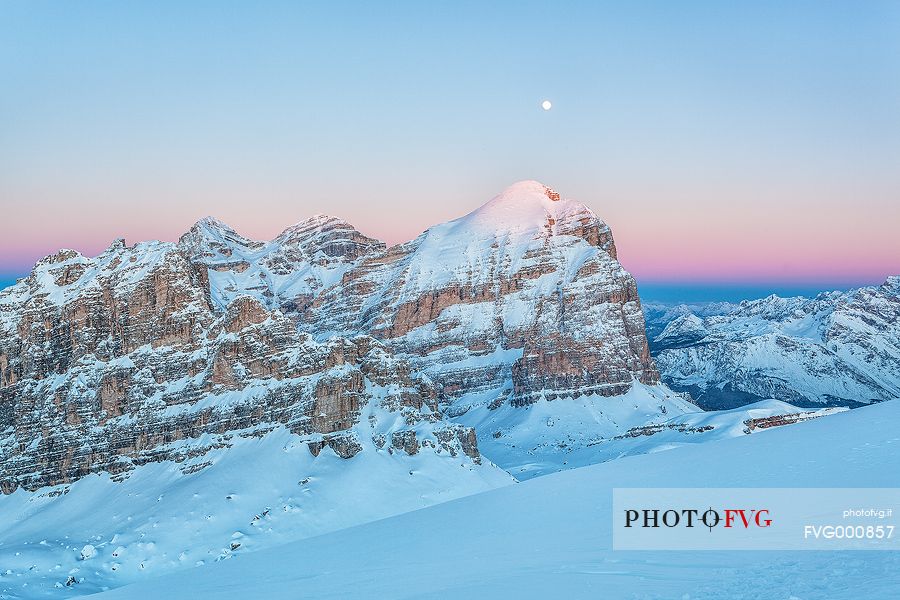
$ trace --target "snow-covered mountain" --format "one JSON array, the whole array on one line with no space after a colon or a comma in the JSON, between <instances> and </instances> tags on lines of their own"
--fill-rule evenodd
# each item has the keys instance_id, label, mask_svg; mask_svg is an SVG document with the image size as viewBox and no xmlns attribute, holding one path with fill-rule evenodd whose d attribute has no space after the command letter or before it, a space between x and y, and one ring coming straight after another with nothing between
<instances>
[{"instance_id":1,"label":"snow-covered mountain","mask_svg":"<svg viewBox=\"0 0 900 600\"><path fill-rule=\"evenodd\" d=\"M701 406L712 409L727 408L757 401L762 398L777 398L799 406L856 406L900 397L900 277L889 277L882 285L843 292L826 292L814 298L770 296L764 299L703 308L704 313L679 306L666 313L655 312L649 318L661 321L671 316L664 328L652 341L656 361L665 382L675 389L690 392Z\"/></svg>"},{"instance_id":2,"label":"snow-covered mountain","mask_svg":"<svg viewBox=\"0 0 900 600\"><path fill-rule=\"evenodd\" d=\"M242 295L251 295L269 309L279 309L291 314L302 313L322 290L339 284L343 276L360 257L376 254L384 250L385 244L360 233L347 223L334 217L318 215L292 225L268 243L245 239L227 225L211 217L202 218L178 242L179 250L194 263L208 268L212 300L216 306L223 307Z\"/></svg>"},{"instance_id":3,"label":"snow-covered mountain","mask_svg":"<svg viewBox=\"0 0 900 600\"><path fill-rule=\"evenodd\" d=\"M583 204L563 198L542 183L527 181L512 185L483 206L464 217L431 228L412 241L365 258L345 274L341 285L324 291L310 309L311 318L303 319L322 334L360 332L376 337L437 384L448 416L475 428L487 455L506 468L519 469L536 461L534 453L562 457L561 448L572 448L610 432L612 411L622 415L617 434L651 419L663 419L697 409L661 386L648 349L636 283L618 261L610 228ZM535 428L536 414L564 414L568 425ZM621 403L632 408L623 412L617 406ZM630 393L628 400L612 400Z\"/></svg>"},{"instance_id":4,"label":"snow-covered mountain","mask_svg":"<svg viewBox=\"0 0 900 600\"><path fill-rule=\"evenodd\" d=\"M262 436L282 425L306 441L314 454L326 446L344 459L354 457L371 437L379 448L398 448L410 455L423 447L480 460L475 433L488 457L521 478L605 459L598 443L622 437L634 429L697 413L698 408L660 383L650 355L635 281L619 262L611 231L590 209L533 180L516 183L470 214L429 229L410 242L389 248L334 217L318 216L297 223L269 242L249 240L214 218L201 219L177 243L147 242L129 246L119 239L95 259L67 249L40 261L30 276L0 293L0 445L5 465L0 480L3 492L69 483L91 473L110 472L123 476L146 462L193 459L202 468L202 456L240 431ZM361 419L369 405L382 407L386 413Z\"/></svg>"},{"instance_id":5,"label":"snow-covered mountain","mask_svg":"<svg viewBox=\"0 0 900 600\"><path fill-rule=\"evenodd\" d=\"M143 242L129 247L120 239L94 259L66 249L40 261L29 276L0 293L0 563L0 593L22 598L53 594L57 583L83 593L507 485L556 470L737 435L824 415L772 400L711 415L661 383L649 352L635 280L619 264L611 231L591 210L535 181L517 183L469 215L431 228L412 241L388 249L337 218L319 216L297 223L269 242L249 240L214 218L201 219L177 243ZM86 572L79 560L94 560Z\"/></svg>"},{"instance_id":6,"label":"snow-covered mountain","mask_svg":"<svg viewBox=\"0 0 900 600\"><path fill-rule=\"evenodd\" d=\"M895 487L900 486L900 438L895 427L900 417L900 402L893 401L753 436L623 459L548 476L391 518L191 571L133 585L99 595L98 600L200 599L288 598L417 600L465 597L473 600L503 598L542 599L547 598L661 600L781 599L884 600L896 598L900 583L900 553L888 551L613 551L612 546L612 487ZM83 562L83 571L90 571L92 561Z\"/></svg>"},{"instance_id":7,"label":"snow-covered mountain","mask_svg":"<svg viewBox=\"0 0 900 600\"><path fill-rule=\"evenodd\" d=\"M472 462L481 462L473 431L446 421L438 409L436 388L371 337L360 336L315 341L278 310L269 311L252 296L238 296L223 309L216 311L206 269L189 261L176 245L156 242L127 247L120 240L94 260L66 250L41 261L29 277L0 295L0 396L4 410L0 487L4 492L67 483L98 471L123 475L140 464L170 459L185 461L184 470L202 469L205 452L229 443L236 436L262 436L284 426L305 441L315 455L325 447L347 459L359 453L368 440L412 454L427 445L427 451L465 454Z\"/></svg>"},{"instance_id":8,"label":"snow-covered mountain","mask_svg":"<svg viewBox=\"0 0 900 600\"><path fill-rule=\"evenodd\" d=\"M649 353L636 284L618 262L611 229L588 208L533 180L514 184L472 213L450 222L434 226L410 242L390 248L356 231L344 221L320 215L290 228L269 243L247 240L222 223L205 218L179 241L179 248L198 269L207 269L212 302L219 307L249 294L265 307L279 310L319 342L338 336L370 335L435 385L442 409L456 421L475 428L488 454L505 467L524 473L569 466L565 451L646 423L696 411L696 407L657 383L658 375ZM536 414L565 414L568 426L535 428Z\"/></svg>"},{"instance_id":9,"label":"snow-covered mountain","mask_svg":"<svg viewBox=\"0 0 900 600\"><path fill-rule=\"evenodd\" d=\"M655 355L657 351L656 340L669 323L678 318L687 315L691 315L702 318L706 317L726 314L736 309L738 305L730 302L719 301L721 302L703 302L674 304L655 302L646 302L642 304L645 317L648 339L651 349L651 354Z\"/></svg>"}]
</instances>

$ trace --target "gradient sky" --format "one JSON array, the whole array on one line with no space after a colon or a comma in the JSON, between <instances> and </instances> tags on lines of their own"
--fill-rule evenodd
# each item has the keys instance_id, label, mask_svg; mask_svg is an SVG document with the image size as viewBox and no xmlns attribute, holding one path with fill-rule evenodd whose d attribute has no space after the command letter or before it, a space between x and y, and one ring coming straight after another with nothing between
<instances>
[{"instance_id":1,"label":"gradient sky","mask_svg":"<svg viewBox=\"0 0 900 600\"><path fill-rule=\"evenodd\" d=\"M215 215L249 237L267 238L315 212L341 216L366 233L394 243L412 238L429 225L465 214L517 179L538 179L589 205L612 226L623 264L643 282L829 287L879 282L900 268L900 2L399 2L0 2L0 279L26 273L37 259L63 246L95 255L114 238L174 240L204 214ZM555 105L548 113L538 107L545 97Z\"/></svg>"}]
</instances>

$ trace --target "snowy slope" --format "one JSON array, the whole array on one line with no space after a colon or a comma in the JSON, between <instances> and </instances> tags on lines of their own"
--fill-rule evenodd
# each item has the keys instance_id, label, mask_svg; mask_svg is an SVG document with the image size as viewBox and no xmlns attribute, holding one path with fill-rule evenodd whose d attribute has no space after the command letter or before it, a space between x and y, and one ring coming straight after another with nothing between
<instances>
[{"instance_id":1,"label":"snowy slope","mask_svg":"<svg viewBox=\"0 0 900 600\"><path fill-rule=\"evenodd\" d=\"M652 344L663 381L676 389L690 392L703 408L725 408L773 397L801 406L829 405L852 406L900 397L900 277L889 277L882 285L845 292L827 292L813 298L782 298L774 296L759 300L743 302L722 314L702 315L689 310L669 313L674 317L653 340Z\"/></svg>"},{"instance_id":2,"label":"snowy slope","mask_svg":"<svg viewBox=\"0 0 900 600\"><path fill-rule=\"evenodd\" d=\"M111 591L98 598L193 600L200 598L238 599L355 598L550 598L709 599L886 600L894 598L900 585L900 554L893 552L627 552L611 550L611 488L616 487L895 487L900 485L900 437L894 425L900 420L900 402L893 401L757 435L629 458L534 479L524 483L274 549L239 557L219 564Z\"/></svg>"},{"instance_id":3,"label":"snowy slope","mask_svg":"<svg viewBox=\"0 0 900 600\"><path fill-rule=\"evenodd\" d=\"M359 423L361 450L350 460L338 457L328 446L313 457L305 439L281 428L256 438L254 431L239 431L220 439L213 435L179 442L175 456L192 456L188 460L153 463L137 467L125 478L104 473L85 477L72 484L44 487L33 493L22 489L0 498L0 563L6 572L0 575L0 598L56 598L116 587L160 574L209 563L512 484L514 479L483 459L477 462L462 452L451 455L429 442L429 423L416 427L422 447L412 455L375 446L376 433L366 430L395 416L371 403L363 408ZM725 412L688 412L657 423L636 403L655 392L638 385L632 393L617 398L579 398L566 403L539 402L512 416L513 428L500 438L488 437L488 452L516 466L512 471L521 479L634 454L651 453L750 433L747 422L775 416L801 414L797 408L774 400ZM488 414L501 419L511 417L502 409ZM86 547L92 556L81 558Z\"/></svg>"},{"instance_id":4,"label":"snowy slope","mask_svg":"<svg viewBox=\"0 0 900 600\"><path fill-rule=\"evenodd\" d=\"M400 452L379 451L363 437L366 448L351 460L340 459L328 446L315 458L301 439L282 428L261 438L238 438L232 447L223 447L201 457L212 464L197 472L184 474L184 464L170 461L139 466L126 481L114 482L108 474L89 476L70 485L45 488L34 494L21 489L0 499L0 598L57 598L95 592L175 570L216 562L225 558L405 512L513 483L514 479L492 465L476 464L464 454L437 460L428 448L410 456ZM78 583L60 590L70 576ZM86 546L92 557L82 560Z\"/></svg>"},{"instance_id":5,"label":"snowy slope","mask_svg":"<svg viewBox=\"0 0 900 600\"><path fill-rule=\"evenodd\" d=\"M777 400L766 400L732 410L705 412L662 385L648 386L636 382L626 394L610 397L581 395L562 402L542 400L525 407L504 406L491 410L483 406L471 409L454 420L480 432L479 447L482 452L521 481L554 472L603 462L629 455L663 451L687 444L701 443L753 433L746 424L748 420L788 415L813 418L844 409L837 408L807 411Z\"/></svg>"}]
</instances>

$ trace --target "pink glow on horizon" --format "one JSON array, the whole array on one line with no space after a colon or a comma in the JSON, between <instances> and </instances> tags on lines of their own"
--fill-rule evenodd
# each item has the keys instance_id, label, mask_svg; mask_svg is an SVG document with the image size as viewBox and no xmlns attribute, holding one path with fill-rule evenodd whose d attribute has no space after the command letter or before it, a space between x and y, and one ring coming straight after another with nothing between
<instances>
[{"instance_id":1,"label":"pink glow on horizon","mask_svg":"<svg viewBox=\"0 0 900 600\"><path fill-rule=\"evenodd\" d=\"M853 226L831 219L827 211L802 215L803 227L792 226L790 217L781 223L765 217L764 211L743 215L737 228L732 210L708 210L702 219L685 217L672 210L637 215L617 203L603 207L595 203L591 207L611 225L619 251L619 259L639 280L672 282L813 283L880 283L886 276L900 273L900 244L894 240L894 222L863 214ZM175 241L201 215L188 219L172 207L168 210L148 211L139 218L127 211L84 222L78 215L62 216L38 229L26 224L6 233L1 243L0 274L24 275L37 260L62 248L73 248L91 257L100 253L115 238L124 237L129 244L152 239ZM447 202L437 210L434 205L418 207L428 210L410 211L403 218L378 216L370 206L337 205L333 212L369 235L393 244L413 238L431 224L457 217L478 205ZM320 210L305 210L307 214L286 218L285 211L231 211L215 215L247 238L270 240L288 226ZM69 225L82 220L76 229Z\"/></svg>"},{"instance_id":2,"label":"pink glow on horizon","mask_svg":"<svg viewBox=\"0 0 900 600\"><path fill-rule=\"evenodd\" d=\"M756 244L752 236L735 234L730 240L716 238L698 239L687 236L684 240L660 239L652 241L617 233L613 231L619 251L619 258L623 265L639 278L656 281L735 282L785 282L802 283L825 282L880 282L888 275L900 274L900 254L896 245L886 239L867 239L865 232L844 234L841 245L830 244L827 240L813 239L772 240L766 245Z\"/></svg>"}]
</instances>

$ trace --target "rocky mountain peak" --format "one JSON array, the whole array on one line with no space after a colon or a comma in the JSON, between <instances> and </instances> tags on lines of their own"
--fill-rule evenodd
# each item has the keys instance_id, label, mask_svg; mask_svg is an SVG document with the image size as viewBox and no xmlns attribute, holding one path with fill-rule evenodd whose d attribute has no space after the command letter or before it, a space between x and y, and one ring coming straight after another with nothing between
<instances>
[{"instance_id":1,"label":"rocky mountain peak","mask_svg":"<svg viewBox=\"0 0 900 600\"><path fill-rule=\"evenodd\" d=\"M273 240L272 245L295 246L304 249L309 256L322 251L328 258L338 258L342 260L355 260L361 256L384 249L385 244L379 240L364 235L343 219L323 214L317 214L286 229Z\"/></svg>"},{"instance_id":2,"label":"rocky mountain peak","mask_svg":"<svg viewBox=\"0 0 900 600\"><path fill-rule=\"evenodd\" d=\"M211 216L206 216L195 222L192 226L180 239L201 238L206 240L223 242L229 240L236 241L250 246L260 243L245 238L236 232L232 227L216 218Z\"/></svg>"},{"instance_id":3,"label":"rocky mountain peak","mask_svg":"<svg viewBox=\"0 0 900 600\"><path fill-rule=\"evenodd\" d=\"M853 406L895 398L900 394L900 346L900 286L898 277L889 277L885 284L846 291L823 292L812 298L771 296L708 312L702 319L691 314L674 318L655 339L656 361L667 382L677 390L690 392L704 409L728 408L772 397L783 398L798 406Z\"/></svg>"},{"instance_id":4,"label":"rocky mountain peak","mask_svg":"<svg viewBox=\"0 0 900 600\"><path fill-rule=\"evenodd\" d=\"M611 230L589 208L536 181L517 182L470 214L430 228L413 241L390 248L334 217L319 214L288 228L271 242L253 242L215 218L202 218L176 243L142 242L93 259L68 258L66 262L36 269L32 282L1 298L0 375L2 394L18 408L0 427L42 412L90 427L153 409L160 398L167 406L194 405L198 413L183 421L171 421L164 410L152 420L159 443L151 445L124 432L132 460L146 460L143 450L202 434L207 426L229 431L269 424L314 423L299 433L318 445L327 434L336 454L350 458L357 450L361 408L371 389L405 379L434 383L434 388L414 383L390 406L430 407L418 419L445 410L466 427L474 427L508 466L522 460L515 437L528 431L528 406L539 405L589 423L609 398L633 392L648 401L642 416L679 410L666 395L640 391L655 386L659 377L649 353L636 283L617 260ZM54 473L28 459L6 488L44 484L118 466L84 459L73 473L60 461ZM361 336L376 341L386 355L330 372L349 360L338 356L369 353L336 340ZM548 452L569 437L564 427L546 440ZM412 434L404 433L399 446L413 451ZM35 416L27 432L39 431L43 423ZM269 412L248 408L272 401ZM218 414L208 414L207 407L221 404ZM22 440L12 435L9 448Z\"/></svg>"},{"instance_id":5,"label":"rocky mountain peak","mask_svg":"<svg viewBox=\"0 0 900 600\"><path fill-rule=\"evenodd\" d=\"M115 253L121 250L127 249L126 239L121 237L113 240L107 248L105 252L110 253Z\"/></svg>"},{"instance_id":6,"label":"rocky mountain peak","mask_svg":"<svg viewBox=\"0 0 900 600\"><path fill-rule=\"evenodd\" d=\"M220 230L230 232L234 232L234 230L228 225L215 217L209 215L204 217L203 217L196 222L192 228L195 228L211 230Z\"/></svg>"},{"instance_id":7,"label":"rocky mountain peak","mask_svg":"<svg viewBox=\"0 0 900 600\"><path fill-rule=\"evenodd\" d=\"M887 293L891 293L895 296L900 296L900 276L889 276L881 286Z\"/></svg>"},{"instance_id":8,"label":"rocky mountain peak","mask_svg":"<svg viewBox=\"0 0 900 600\"><path fill-rule=\"evenodd\" d=\"M227 224L213 217L207 216L197 221L178 241L178 246L186 255L194 260L205 262L214 261L229 261L235 254L257 249L261 247L263 243L243 237Z\"/></svg>"},{"instance_id":9,"label":"rocky mountain peak","mask_svg":"<svg viewBox=\"0 0 900 600\"><path fill-rule=\"evenodd\" d=\"M77 251L70 249L61 249L55 253L42 258L36 265L36 267L43 265L57 264L66 262L76 258L82 258L82 255Z\"/></svg>"},{"instance_id":10,"label":"rocky mountain peak","mask_svg":"<svg viewBox=\"0 0 900 600\"><path fill-rule=\"evenodd\" d=\"M543 200L541 197L545 197L551 201L560 201L560 195L548 185L536 180L522 180L511 184L494 199L502 197L524 199L529 197Z\"/></svg>"},{"instance_id":11,"label":"rocky mountain peak","mask_svg":"<svg viewBox=\"0 0 900 600\"><path fill-rule=\"evenodd\" d=\"M353 227L350 223L338 217L322 213L318 213L307 218L301 220L286 229L281 235L288 231L297 230L320 229L328 229L336 227Z\"/></svg>"},{"instance_id":12,"label":"rocky mountain peak","mask_svg":"<svg viewBox=\"0 0 900 600\"><path fill-rule=\"evenodd\" d=\"M320 231L346 227L351 228L353 227L342 219L328 215L322 214L317 214L301 220L282 231L274 240L284 239L292 237L296 235L311 232L320 232Z\"/></svg>"},{"instance_id":13,"label":"rocky mountain peak","mask_svg":"<svg viewBox=\"0 0 900 600\"><path fill-rule=\"evenodd\" d=\"M519 421L526 418L526 406L557 400L558 410L580 413L597 399L627 393L635 384L656 385L658 376L649 354L635 281L618 263L610 229L583 204L564 198L539 181L517 182L467 216L431 227L417 238L358 262L342 276L339 284L322 290L302 315L300 327L318 336L322 330L349 334L362 331L378 338L437 384L450 414L462 415L497 452L514 454Z\"/></svg>"}]
</instances>

